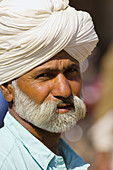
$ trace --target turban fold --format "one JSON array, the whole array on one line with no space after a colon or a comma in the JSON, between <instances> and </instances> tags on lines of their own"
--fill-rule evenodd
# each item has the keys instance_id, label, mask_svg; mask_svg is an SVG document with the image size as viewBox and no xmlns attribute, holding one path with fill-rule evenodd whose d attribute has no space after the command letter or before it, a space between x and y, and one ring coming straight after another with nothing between
<instances>
[{"instance_id":1,"label":"turban fold","mask_svg":"<svg viewBox=\"0 0 113 170\"><path fill-rule=\"evenodd\" d=\"M95 47L98 41L98 38L95 32L92 20L90 16L87 12L78 11L73 8L69 6L69 0L0 0L0 85L21 76L35 67L45 62L62 50L64 50L70 55L78 61L81 62L88 56Z\"/></svg>"}]
</instances>

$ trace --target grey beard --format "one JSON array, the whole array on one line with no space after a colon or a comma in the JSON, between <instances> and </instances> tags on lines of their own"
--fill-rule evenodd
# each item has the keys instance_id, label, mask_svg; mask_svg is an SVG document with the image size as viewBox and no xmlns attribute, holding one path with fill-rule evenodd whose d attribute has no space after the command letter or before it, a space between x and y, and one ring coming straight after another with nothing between
<instances>
[{"instance_id":1,"label":"grey beard","mask_svg":"<svg viewBox=\"0 0 113 170\"><path fill-rule=\"evenodd\" d=\"M42 105L38 105L25 94L21 91L17 85L16 81L13 81L12 84L14 88L15 92L15 109L18 115L23 119L37 127L42 129L48 131L56 133L60 133L65 131L69 129L75 125L77 121L83 118L84 118L86 111L86 107L84 103L79 97L75 96L73 96L73 102L75 109L71 110L68 112L64 114L60 114L56 113L57 107L58 105L63 103L62 101L58 101L50 100L41 104Z\"/></svg>"}]
</instances>

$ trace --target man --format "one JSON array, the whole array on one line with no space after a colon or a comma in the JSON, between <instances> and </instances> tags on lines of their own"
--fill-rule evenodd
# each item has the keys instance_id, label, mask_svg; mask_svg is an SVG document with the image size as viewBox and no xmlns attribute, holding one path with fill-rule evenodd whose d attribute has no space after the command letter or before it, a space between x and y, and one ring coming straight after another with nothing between
<instances>
[{"instance_id":1,"label":"man","mask_svg":"<svg viewBox=\"0 0 113 170\"><path fill-rule=\"evenodd\" d=\"M88 168L90 164L86 164L60 137L60 134L73 126L77 121L85 116L85 106L83 102L80 98L81 82L80 68L79 63L85 59L89 55L96 45L98 39L93 27L93 24L89 14L76 10L68 5L68 0L42 0L44 1L36 0L2 0L0 3L1 14L0 21L0 30L2 38L0 42L1 55L0 60L0 81L2 92L9 105L9 111L6 116L4 128L1 129L0 134L1 138L0 145L0 169L4 170L11 169L23 170L34 169L42 169L46 170L57 169L71 169L84 170Z\"/></svg>"}]
</instances>

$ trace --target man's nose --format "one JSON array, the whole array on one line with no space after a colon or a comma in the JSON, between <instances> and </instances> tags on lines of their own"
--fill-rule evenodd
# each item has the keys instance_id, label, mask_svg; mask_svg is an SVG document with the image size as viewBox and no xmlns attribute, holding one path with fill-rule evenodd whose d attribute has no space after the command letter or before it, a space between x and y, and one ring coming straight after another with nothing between
<instances>
[{"instance_id":1,"label":"man's nose","mask_svg":"<svg viewBox=\"0 0 113 170\"><path fill-rule=\"evenodd\" d=\"M68 80L64 75L60 73L61 74L58 74L56 78L54 80L52 92L52 95L55 97L60 97L67 98L71 96L72 94L71 86L70 85Z\"/></svg>"}]
</instances>

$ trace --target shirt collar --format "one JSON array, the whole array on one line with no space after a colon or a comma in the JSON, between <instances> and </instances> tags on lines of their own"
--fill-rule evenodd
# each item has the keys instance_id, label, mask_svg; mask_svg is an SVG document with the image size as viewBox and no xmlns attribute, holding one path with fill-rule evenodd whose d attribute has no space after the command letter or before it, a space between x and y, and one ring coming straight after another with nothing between
<instances>
[{"instance_id":1,"label":"shirt collar","mask_svg":"<svg viewBox=\"0 0 113 170\"><path fill-rule=\"evenodd\" d=\"M82 158L74 152L70 146L61 138L59 142L59 149L62 153L60 154L64 156L63 157L65 160L66 164L69 170L70 169L76 169L77 167L77 170L84 170L82 169L86 170L90 165L84 162Z\"/></svg>"}]
</instances>

